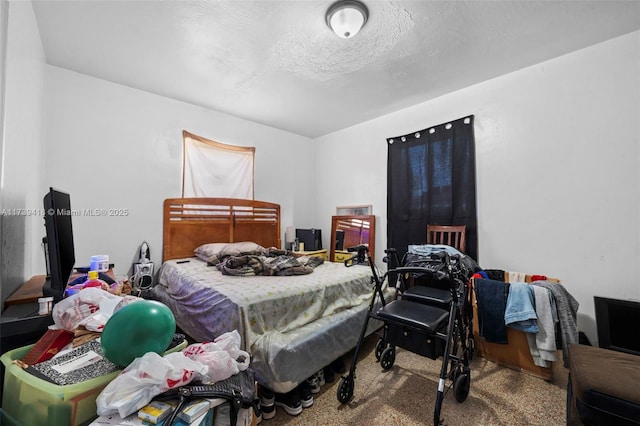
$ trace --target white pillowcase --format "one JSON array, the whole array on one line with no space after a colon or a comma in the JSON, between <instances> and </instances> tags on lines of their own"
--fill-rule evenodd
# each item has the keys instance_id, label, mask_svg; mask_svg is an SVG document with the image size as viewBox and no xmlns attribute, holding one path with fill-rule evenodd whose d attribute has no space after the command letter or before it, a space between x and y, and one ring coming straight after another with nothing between
<instances>
[{"instance_id":1,"label":"white pillowcase","mask_svg":"<svg viewBox=\"0 0 640 426\"><path fill-rule=\"evenodd\" d=\"M219 257L228 256L237 256L244 253L254 252L265 249L263 247L253 242L237 242L235 243L230 243L223 247L218 254Z\"/></svg>"},{"instance_id":2,"label":"white pillowcase","mask_svg":"<svg viewBox=\"0 0 640 426\"><path fill-rule=\"evenodd\" d=\"M253 252L259 250L263 250L264 248L256 243L246 241L248 242L224 243L209 243L202 245L194 250L195 255L202 260L212 263L217 263L214 258L221 258L225 256L236 256L244 253Z\"/></svg>"},{"instance_id":3,"label":"white pillowcase","mask_svg":"<svg viewBox=\"0 0 640 426\"><path fill-rule=\"evenodd\" d=\"M229 245L229 243L208 243L200 246L194 250L194 254L201 260L206 261L213 256L218 254L225 246Z\"/></svg>"}]
</instances>

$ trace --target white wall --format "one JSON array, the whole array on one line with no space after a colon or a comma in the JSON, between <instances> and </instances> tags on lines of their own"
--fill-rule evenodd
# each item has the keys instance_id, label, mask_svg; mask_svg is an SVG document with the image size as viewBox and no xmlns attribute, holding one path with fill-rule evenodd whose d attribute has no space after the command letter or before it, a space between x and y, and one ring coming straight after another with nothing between
<instances>
[{"instance_id":1,"label":"white wall","mask_svg":"<svg viewBox=\"0 0 640 426\"><path fill-rule=\"evenodd\" d=\"M162 203L165 198L181 197L182 149L182 129L210 139L234 145L255 147L255 199L275 202L281 205L284 242L284 226L288 224L306 225L313 212L312 192L307 189L314 183L313 178L291 179L294 173L305 173L312 161L312 143L310 139L234 117L55 67L47 66L46 125L47 131L45 184L70 193L72 210L121 208L129 211L125 217L98 217L76 216L73 222L77 265L88 265L92 254L107 254L115 265L115 274L126 274L133 260L137 260L139 245L145 240L150 244L152 259L159 266L162 248Z\"/></svg>"},{"instance_id":2,"label":"white wall","mask_svg":"<svg viewBox=\"0 0 640 426\"><path fill-rule=\"evenodd\" d=\"M376 256L379 262L386 244L386 138L404 134L471 114L475 116L479 234L479 262L481 266L557 277L580 302L579 325L592 342L596 341L593 295L640 300L638 277L640 261L640 120L640 32L636 32L465 89L318 139L314 147L317 171L322 171L322 185L317 186L316 223L325 229L330 229L330 220L336 205L371 204L377 217Z\"/></svg>"},{"instance_id":3,"label":"white wall","mask_svg":"<svg viewBox=\"0 0 640 426\"><path fill-rule=\"evenodd\" d=\"M2 229L1 283L0 296L2 302L29 277L36 273L44 273L45 265L42 253L41 240L44 233L44 221L41 215L29 215L25 209L42 208L42 200L40 192L43 163L43 136L44 56L31 2L12 1L8 3L8 18L6 56L2 166L0 181L0 204L5 213L0 217Z\"/></svg>"}]
</instances>

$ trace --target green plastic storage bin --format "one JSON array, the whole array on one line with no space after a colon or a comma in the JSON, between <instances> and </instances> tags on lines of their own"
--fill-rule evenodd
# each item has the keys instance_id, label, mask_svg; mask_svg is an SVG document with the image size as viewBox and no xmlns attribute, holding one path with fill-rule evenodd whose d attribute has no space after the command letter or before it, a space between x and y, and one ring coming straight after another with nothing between
<instances>
[{"instance_id":1,"label":"green plastic storage bin","mask_svg":"<svg viewBox=\"0 0 640 426\"><path fill-rule=\"evenodd\" d=\"M29 345L4 353L0 358L5 367L5 373L2 403L2 425L31 426L75 426L88 424L97 417L96 410L96 400L99 394L109 382L119 375L118 371L77 384L62 386L45 381L25 371L12 361L22 359L33 345ZM179 345L166 352L168 353L184 349L187 344L186 340Z\"/></svg>"}]
</instances>

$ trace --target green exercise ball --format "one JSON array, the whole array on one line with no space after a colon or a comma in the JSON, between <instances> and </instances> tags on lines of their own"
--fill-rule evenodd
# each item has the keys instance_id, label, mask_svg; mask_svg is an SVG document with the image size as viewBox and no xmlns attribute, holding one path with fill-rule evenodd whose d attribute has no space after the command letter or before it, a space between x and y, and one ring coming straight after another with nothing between
<instances>
[{"instance_id":1,"label":"green exercise ball","mask_svg":"<svg viewBox=\"0 0 640 426\"><path fill-rule=\"evenodd\" d=\"M140 357L149 352L161 354L166 351L174 335L176 326L173 314L167 306L157 301L141 300L127 305L116 311L108 320L104 327L101 337L101 348L105 357L115 364L126 368L135 358Z\"/></svg>"}]
</instances>

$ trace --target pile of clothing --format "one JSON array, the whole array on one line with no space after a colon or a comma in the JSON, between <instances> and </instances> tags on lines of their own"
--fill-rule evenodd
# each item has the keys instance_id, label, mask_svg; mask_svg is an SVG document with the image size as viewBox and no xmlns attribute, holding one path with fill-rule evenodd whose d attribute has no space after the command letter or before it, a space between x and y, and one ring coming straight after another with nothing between
<instances>
[{"instance_id":1,"label":"pile of clothing","mask_svg":"<svg viewBox=\"0 0 640 426\"><path fill-rule=\"evenodd\" d=\"M547 368L557 359L556 350L562 348L564 365L568 367L568 346L573 343L578 343L577 314L579 303L559 282L552 281L541 275L528 276L526 283L524 274L512 273L496 270L487 270L474 274L476 295L478 306L479 333L487 342L508 344L506 327L510 327L526 333L531 354L536 365Z\"/></svg>"}]
</instances>

